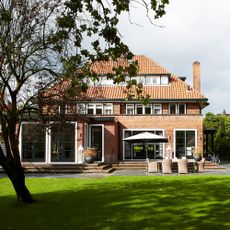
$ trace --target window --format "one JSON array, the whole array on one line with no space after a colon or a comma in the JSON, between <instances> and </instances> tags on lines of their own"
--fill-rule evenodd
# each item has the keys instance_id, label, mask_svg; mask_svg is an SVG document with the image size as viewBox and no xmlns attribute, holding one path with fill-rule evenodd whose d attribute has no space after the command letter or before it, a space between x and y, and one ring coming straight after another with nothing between
<instances>
[{"instance_id":1,"label":"window","mask_svg":"<svg viewBox=\"0 0 230 230\"><path fill-rule=\"evenodd\" d=\"M153 114L161 114L162 112L161 104L153 104Z\"/></svg>"},{"instance_id":2,"label":"window","mask_svg":"<svg viewBox=\"0 0 230 230\"><path fill-rule=\"evenodd\" d=\"M130 114L128 115L133 114L134 114L134 104L127 104L126 107L126 114Z\"/></svg>"},{"instance_id":3,"label":"window","mask_svg":"<svg viewBox=\"0 0 230 230\"><path fill-rule=\"evenodd\" d=\"M77 113L80 114L85 114L86 112L86 105L82 103L78 103L80 104L77 104Z\"/></svg>"},{"instance_id":4,"label":"window","mask_svg":"<svg viewBox=\"0 0 230 230\"><path fill-rule=\"evenodd\" d=\"M103 109L103 105L101 104L96 104L96 114L102 114Z\"/></svg>"},{"instance_id":5,"label":"window","mask_svg":"<svg viewBox=\"0 0 230 230\"><path fill-rule=\"evenodd\" d=\"M148 76L146 76L146 85L152 84L152 77Z\"/></svg>"},{"instance_id":6,"label":"window","mask_svg":"<svg viewBox=\"0 0 230 230\"><path fill-rule=\"evenodd\" d=\"M185 114L185 104L178 104L178 114Z\"/></svg>"},{"instance_id":7,"label":"window","mask_svg":"<svg viewBox=\"0 0 230 230\"><path fill-rule=\"evenodd\" d=\"M193 147L195 147L195 130L176 130L175 135L176 153L176 157L180 158L183 157L190 157L191 155L189 150Z\"/></svg>"},{"instance_id":8,"label":"window","mask_svg":"<svg viewBox=\"0 0 230 230\"><path fill-rule=\"evenodd\" d=\"M66 109L65 113L68 114L74 114L76 112L76 108L75 104L68 104L66 105Z\"/></svg>"},{"instance_id":9,"label":"window","mask_svg":"<svg viewBox=\"0 0 230 230\"><path fill-rule=\"evenodd\" d=\"M104 106L104 114L108 115L113 114L113 104L111 103L105 103Z\"/></svg>"},{"instance_id":10,"label":"window","mask_svg":"<svg viewBox=\"0 0 230 230\"><path fill-rule=\"evenodd\" d=\"M185 114L186 112L186 108L185 104L170 104L169 107L169 113L172 114Z\"/></svg>"},{"instance_id":11,"label":"window","mask_svg":"<svg viewBox=\"0 0 230 230\"><path fill-rule=\"evenodd\" d=\"M94 104L88 104L87 109L87 113L90 114L95 114L94 109L95 105L94 107Z\"/></svg>"},{"instance_id":12,"label":"window","mask_svg":"<svg viewBox=\"0 0 230 230\"><path fill-rule=\"evenodd\" d=\"M151 114L152 112L152 107L149 103L149 105L136 104L136 114Z\"/></svg>"},{"instance_id":13,"label":"window","mask_svg":"<svg viewBox=\"0 0 230 230\"><path fill-rule=\"evenodd\" d=\"M168 76L161 76L161 84L164 85L168 85L169 81L169 80Z\"/></svg>"},{"instance_id":14,"label":"window","mask_svg":"<svg viewBox=\"0 0 230 230\"><path fill-rule=\"evenodd\" d=\"M110 115L108 114L113 114L113 104L111 103L99 104L101 103L95 104L91 103L87 105L87 110L88 114L99 115L103 114Z\"/></svg>"},{"instance_id":15,"label":"window","mask_svg":"<svg viewBox=\"0 0 230 230\"><path fill-rule=\"evenodd\" d=\"M45 128L44 126L40 124L30 123L26 123L22 124L22 150L21 148L22 154L22 161L25 162L45 162Z\"/></svg>"},{"instance_id":16,"label":"window","mask_svg":"<svg viewBox=\"0 0 230 230\"><path fill-rule=\"evenodd\" d=\"M145 77L144 76L140 76L139 78L138 76L137 83L139 83L145 84Z\"/></svg>"},{"instance_id":17,"label":"window","mask_svg":"<svg viewBox=\"0 0 230 230\"><path fill-rule=\"evenodd\" d=\"M152 84L160 85L160 76L154 76L152 79Z\"/></svg>"},{"instance_id":18,"label":"window","mask_svg":"<svg viewBox=\"0 0 230 230\"><path fill-rule=\"evenodd\" d=\"M146 159L146 157L150 158L151 159L162 159L163 155L163 143L148 143L148 145L146 147L146 144L140 141L138 141L135 143L130 143L125 141L123 142L124 160L129 160L127 159L133 160L142 159ZM157 130L140 130L137 129L133 130L124 130L123 138L124 136L124 138L141 133L147 131L159 135L163 136L163 131Z\"/></svg>"},{"instance_id":19,"label":"window","mask_svg":"<svg viewBox=\"0 0 230 230\"><path fill-rule=\"evenodd\" d=\"M172 114L176 114L176 104L170 104L169 107L169 113Z\"/></svg>"},{"instance_id":20,"label":"window","mask_svg":"<svg viewBox=\"0 0 230 230\"><path fill-rule=\"evenodd\" d=\"M139 104L137 104L136 107L136 114L143 114L143 105Z\"/></svg>"},{"instance_id":21,"label":"window","mask_svg":"<svg viewBox=\"0 0 230 230\"><path fill-rule=\"evenodd\" d=\"M144 108L145 115L146 114L151 114L152 112L152 106L150 105L146 105Z\"/></svg>"}]
</instances>

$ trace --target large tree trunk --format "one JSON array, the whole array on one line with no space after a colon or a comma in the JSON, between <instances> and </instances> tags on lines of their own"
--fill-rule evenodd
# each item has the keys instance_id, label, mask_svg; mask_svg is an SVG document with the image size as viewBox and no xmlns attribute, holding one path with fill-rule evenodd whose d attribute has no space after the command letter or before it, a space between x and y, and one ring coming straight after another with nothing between
<instances>
[{"instance_id":1,"label":"large tree trunk","mask_svg":"<svg viewBox=\"0 0 230 230\"><path fill-rule=\"evenodd\" d=\"M33 203L34 201L32 196L26 186L25 181L24 169L22 168L21 164L18 164L15 162L6 158L3 153L1 147L0 148L0 163L11 181L15 190L19 201L23 202L24 203Z\"/></svg>"}]
</instances>

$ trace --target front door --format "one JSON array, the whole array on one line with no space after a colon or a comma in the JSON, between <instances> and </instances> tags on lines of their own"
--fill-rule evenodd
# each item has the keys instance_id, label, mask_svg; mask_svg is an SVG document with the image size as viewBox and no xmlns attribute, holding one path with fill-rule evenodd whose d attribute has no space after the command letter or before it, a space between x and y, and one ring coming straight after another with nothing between
<instances>
[{"instance_id":1,"label":"front door","mask_svg":"<svg viewBox=\"0 0 230 230\"><path fill-rule=\"evenodd\" d=\"M102 161L103 149L103 126L101 125L91 125L90 128L90 139L91 141L90 146L94 148L96 148L95 149L97 153L95 160L98 161Z\"/></svg>"}]
</instances>

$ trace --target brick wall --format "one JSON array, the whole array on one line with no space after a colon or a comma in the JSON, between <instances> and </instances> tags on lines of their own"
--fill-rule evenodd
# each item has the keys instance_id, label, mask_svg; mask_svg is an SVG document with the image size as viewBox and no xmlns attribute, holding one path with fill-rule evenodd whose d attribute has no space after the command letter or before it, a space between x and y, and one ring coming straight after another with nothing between
<instances>
[{"instance_id":1,"label":"brick wall","mask_svg":"<svg viewBox=\"0 0 230 230\"><path fill-rule=\"evenodd\" d=\"M197 130L197 147L201 149L203 149L203 127L202 123L203 119L203 116L199 115L194 116L184 115L175 115L177 116L170 115L150 116L142 115L136 116L138 115L130 116L123 116L121 115L116 117L121 125L122 129L159 129L164 130L164 135L168 138L169 142L165 144L165 151L169 144L173 150L174 152L174 133L175 129L193 129ZM120 141L120 145L119 153L120 159L122 155L122 141ZM120 135L120 140L123 138L122 135L122 131Z\"/></svg>"}]
</instances>

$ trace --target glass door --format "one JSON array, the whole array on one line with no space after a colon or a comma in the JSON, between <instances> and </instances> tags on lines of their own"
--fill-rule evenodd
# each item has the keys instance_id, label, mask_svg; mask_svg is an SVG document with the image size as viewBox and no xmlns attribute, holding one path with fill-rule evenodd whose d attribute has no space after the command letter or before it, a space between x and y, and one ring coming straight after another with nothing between
<instances>
[{"instance_id":1,"label":"glass door","mask_svg":"<svg viewBox=\"0 0 230 230\"><path fill-rule=\"evenodd\" d=\"M96 149L97 154L95 158L96 161L102 161L103 144L103 139L102 141L103 135L103 127L98 125L94 125L90 126L91 128L90 132L91 136L90 135L91 139L91 147Z\"/></svg>"}]
</instances>

